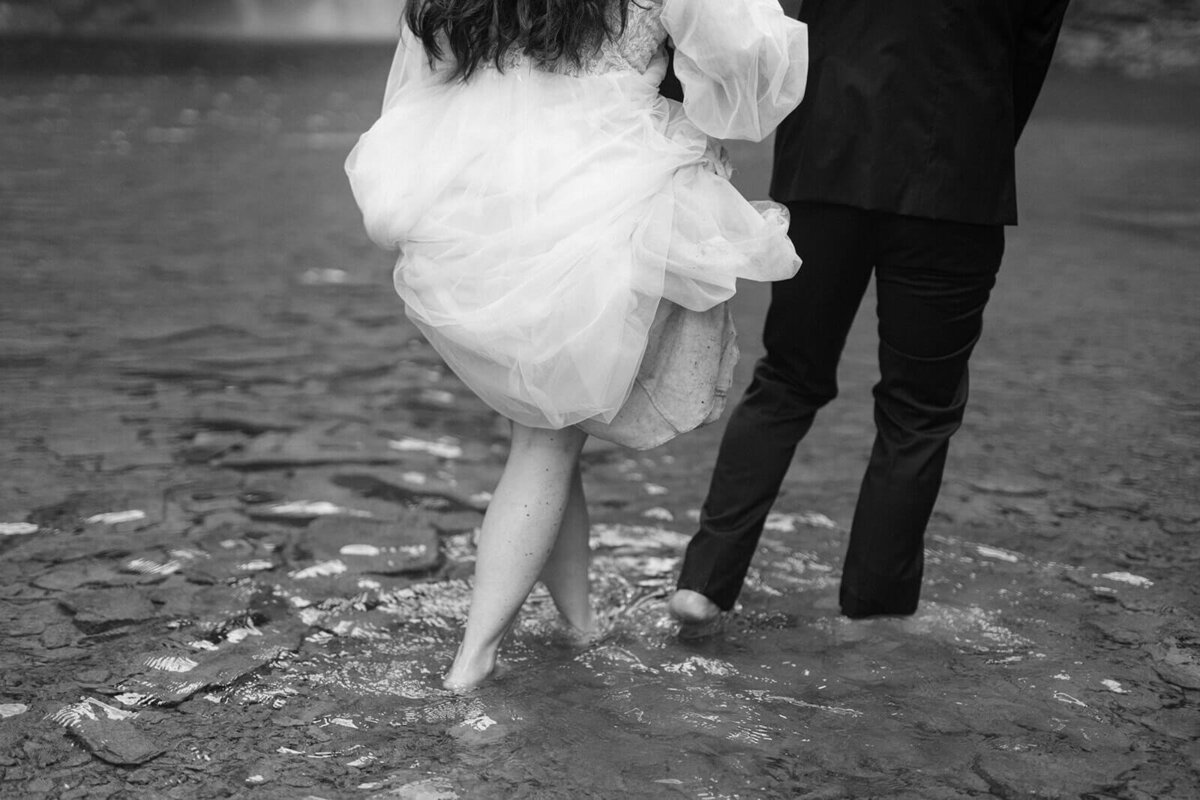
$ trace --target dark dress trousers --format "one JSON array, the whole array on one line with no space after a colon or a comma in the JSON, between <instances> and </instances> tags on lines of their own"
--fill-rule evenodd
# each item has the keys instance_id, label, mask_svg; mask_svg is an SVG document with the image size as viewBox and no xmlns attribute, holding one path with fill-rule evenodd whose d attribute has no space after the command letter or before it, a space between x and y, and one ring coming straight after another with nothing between
<instances>
[{"instance_id":1,"label":"dark dress trousers","mask_svg":"<svg viewBox=\"0 0 1200 800\"><path fill-rule=\"evenodd\" d=\"M962 422L968 391L968 360L982 328L982 316L1004 252L1003 225L1016 223L1014 150L1048 69L1068 0L804 0L799 17L809 25L810 71L806 98L777 131L771 196L792 211L790 235L804 264L794 278L774 284L763 335L766 354L756 366L751 385L729 419L696 535L688 547L678 586L703 593L724 609L733 607L768 514L798 445L820 409L837 395L836 371L844 343L872 274L876 279L880 380L873 390L877 434L861 487L842 573L841 611L851 617L914 612L922 583L924 533L940 487L950 437Z\"/></svg>"}]
</instances>

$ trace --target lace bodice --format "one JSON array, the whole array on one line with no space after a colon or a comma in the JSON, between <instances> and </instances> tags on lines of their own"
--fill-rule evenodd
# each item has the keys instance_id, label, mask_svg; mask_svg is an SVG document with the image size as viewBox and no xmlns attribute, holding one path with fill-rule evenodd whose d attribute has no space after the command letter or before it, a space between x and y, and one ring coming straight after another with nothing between
<instances>
[{"instance_id":1,"label":"lace bodice","mask_svg":"<svg viewBox=\"0 0 1200 800\"><path fill-rule=\"evenodd\" d=\"M552 71L562 74L579 75L597 75L616 71L629 70L644 73L666 38L667 34L661 22L663 0L629 0L626 24L620 36L613 40L608 40L594 53L584 58L580 66L565 61L555 64ZM505 69L517 68L528 64L528 58L522 53L514 51L507 54L500 62Z\"/></svg>"},{"instance_id":2,"label":"lace bodice","mask_svg":"<svg viewBox=\"0 0 1200 800\"><path fill-rule=\"evenodd\" d=\"M567 86L575 81L501 81L506 92L519 94L522 85L555 84L558 91L630 91L629 102L645 103L644 86L656 80L664 66L658 54L669 36L674 52L674 71L684 89L683 111L689 121L710 137L762 141L797 104L805 92L808 58L806 25L786 16L777 0L627 0L626 24L621 34L582 59L581 66L561 62L547 66L534 65L519 51L501 60L500 69L517 73L534 69L576 76L611 75L613 80L578 82L589 86ZM489 63L482 63L479 80L463 81L453 79L451 62L430 63L422 42L404 25L384 94L384 116L430 91L460 92L477 83L495 84L498 77ZM640 75L649 80L623 80Z\"/></svg>"}]
</instances>

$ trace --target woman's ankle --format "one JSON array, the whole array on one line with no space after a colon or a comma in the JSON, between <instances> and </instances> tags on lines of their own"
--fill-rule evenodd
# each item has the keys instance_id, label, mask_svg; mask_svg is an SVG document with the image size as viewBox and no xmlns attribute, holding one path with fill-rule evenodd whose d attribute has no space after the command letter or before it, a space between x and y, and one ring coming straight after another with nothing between
<instances>
[{"instance_id":1,"label":"woman's ankle","mask_svg":"<svg viewBox=\"0 0 1200 800\"><path fill-rule=\"evenodd\" d=\"M598 625L598 619L589 601L584 605L566 610L560 607L558 609L562 622L573 631L586 635L592 633Z\"/></svg>"},{"instance_id":2,"label":"woman's ankle","mask_svg":"<svg viewBox=\"0 0 1200 800\"><path fill-rule=\"evenodd\" d=\"M477 687L493 675L496 669L497 655L496 648L479 651L468 656L464 654L461 646L453 662L443 679L443 688L453 691L462 692L469 691Z\"/></svg>"}]
</instances>

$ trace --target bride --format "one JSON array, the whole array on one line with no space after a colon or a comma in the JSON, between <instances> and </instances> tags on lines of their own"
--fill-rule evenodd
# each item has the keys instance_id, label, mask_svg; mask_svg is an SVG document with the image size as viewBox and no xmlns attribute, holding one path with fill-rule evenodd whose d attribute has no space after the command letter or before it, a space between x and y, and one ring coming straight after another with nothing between
<instances>
[{"instance_id":1,"label":"bride","mask_svg":"<svg viewBox=\"0 0 1200 800\"><path fill-rule=\"evenodd\" d=\"M772 282L792 276L799 267L782 206L747 202L733 187L717 138L763 139L801 101L807 76L807 39L804 25L786 17L772 0L409 0L380 118L350 153L346 169L368 233L377 244L400 251L393 280L409 317L466 385L513 424L510 454L480 530L472 599L462 643L443 683L448 689L469 690L494 672L498 647L536 581L543 581L566 622L586 637L596 628L588 588L589 528L578 454L589 434L637 447L653 446L719 415L736 352L725 303L734 293L737 278ZM659 96L668 39L675 50L675 70L685 90L682 105Z\"/></svg>"}]
</instances>

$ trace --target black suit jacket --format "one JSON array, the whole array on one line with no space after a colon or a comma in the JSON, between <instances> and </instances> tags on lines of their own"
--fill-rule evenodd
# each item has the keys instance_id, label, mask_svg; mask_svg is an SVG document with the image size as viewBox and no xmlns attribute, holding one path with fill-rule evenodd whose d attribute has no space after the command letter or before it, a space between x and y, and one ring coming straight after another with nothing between
<instances>
[{"instance_id":1,"label":"black suit jacket","mask_svg":"<svg viewBox=\"0 0 1200 800\"><path fill-rule=\"evenodd\" d=\"M805 99L777 130L771 196L778 201L819 201L922 217L985 224L1016 223L1014 150L1046 75L1069 0L805 0L798 16L808 24L811 62Z\"/></svg>"}]
</instances>

